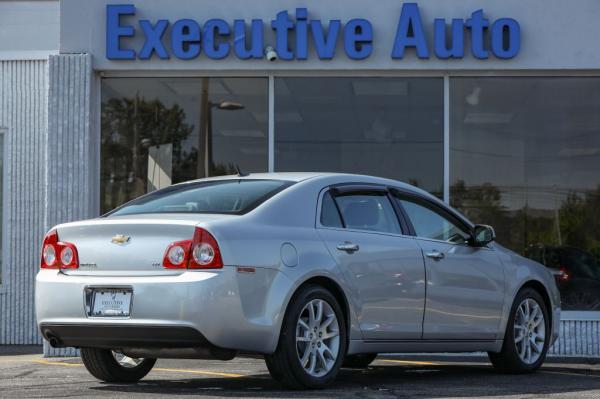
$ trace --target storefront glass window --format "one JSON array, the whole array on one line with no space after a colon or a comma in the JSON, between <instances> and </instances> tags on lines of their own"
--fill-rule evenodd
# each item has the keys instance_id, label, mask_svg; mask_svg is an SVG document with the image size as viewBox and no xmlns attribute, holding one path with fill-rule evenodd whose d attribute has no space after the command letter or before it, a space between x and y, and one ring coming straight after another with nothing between
<instances>
[{"instance_id":1,"label":"storefront glass window","mask_svg":"<svg viewBox=\"0 0 600 399\"><path fill-rule=\"evenodd\" d=\"M443 80L439 78L355 78L304 77L300 78L275 78L275 170L280 171L323 171L367 174L398 179L421 187L441 197L443 190Z\"/></svg>"},{"instance_id":2,"label":"storefront glass window","mask_svg":"<svg viewBox=\"0 0 600 399\"><path fill-rule=\"evenodd\" d=\"M517 78L452 78L450 87L451 101L450 151L451 203L475 222L493 225L502 245L544 264L555 274L562 297L564 310L600 310L600 78L537 78L521 77Z\"/></svg>"},{"instance_id":3,"label":"storefront glass window","mask_svg":"<svg viewBox=\"0 0 600 399\"><path fill-rule=\"evenodd\" d=\"M265 172L267 168L268 98L268 80L264 78L111 78L102 80L101 139L101 169L102 211L106 212L127 201L150 191L176 183L203 177L236 173L236 166L245 172Z\"/></svg>"}]
</instances>

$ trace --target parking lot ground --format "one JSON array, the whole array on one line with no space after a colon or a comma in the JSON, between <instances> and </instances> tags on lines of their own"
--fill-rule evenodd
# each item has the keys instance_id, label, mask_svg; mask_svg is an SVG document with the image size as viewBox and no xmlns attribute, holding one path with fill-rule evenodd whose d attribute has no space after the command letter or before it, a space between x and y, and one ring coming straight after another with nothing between
<instances>
[{"instance_id":1,"label":"parking lot ground","mask_svg":"<svg viewBox=\"0 0 600 399\"><path fill-rule=\"evenodd\" d=\"M145 397L158 398L172 396L267 398L293 397L298 398L338 397L369 398L407 397L438 398L526 398L541 397L564 398L600 398L600 364L578 359L550 359L539 372L531 375L506 375L495 373L485 357L431 356L381 356L366 370L342 370L336 382L329 389L312 391L287 391L270 378L262 359L239 358L229 362L198 360L159 360L151 373L138 384L111 384L99 382L89 375L78 358L44 358L39 354L7 355L0 356L0 398L13 398L90 397L97 396L116 398Z\"/></svg>"}]
</instances>

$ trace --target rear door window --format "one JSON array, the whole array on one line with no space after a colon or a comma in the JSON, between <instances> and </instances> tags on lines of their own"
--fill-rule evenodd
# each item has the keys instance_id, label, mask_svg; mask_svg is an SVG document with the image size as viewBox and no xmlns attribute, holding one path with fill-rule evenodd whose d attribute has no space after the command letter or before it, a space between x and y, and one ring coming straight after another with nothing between
<instances>
[{"instance_id":1,"label":"rear door window","mask_svg":"<svg viewBox=\"0 0 600 399\"><path fill-rule=\"evenodd\" d=\"M278 180L259 180L241 179L239 180L226 180L181 184L162 189L143 196L128 203L108 214L116 216L149 213L207 213L230 214L245 214L279 192L292 185L293 182Z\"/></svg>"},{"instance_id":2,"label":"rear door window","mask_svg":"<svg viewBox=\"0 0 600 399\"><path fill-rule=\"evenodd\" d=\"M397 234L401 234L400 226L395 212L391 203L386 195L377 193L371 194L364 194L350 194L338 195L335 198L346 228L350 229Z\"/></svg>"}]
</instances>

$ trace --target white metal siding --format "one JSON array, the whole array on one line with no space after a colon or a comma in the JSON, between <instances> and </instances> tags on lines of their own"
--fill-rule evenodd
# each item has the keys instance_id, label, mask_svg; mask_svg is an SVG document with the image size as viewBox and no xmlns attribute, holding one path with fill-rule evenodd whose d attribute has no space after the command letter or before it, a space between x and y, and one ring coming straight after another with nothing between
<instances>
[{"instance_id":1,"label":"white metal siding","mask_svg":"<svg viewBox=\"0 0 600 399\"><path fill-rule=\"evenodd\" d=\"M3 222L3 232L7 237L3 260L3 279L0 291L0 344L41 344L41 339L37 331L34 310L34 285L35 275L39 266L39 246L44 233L44 209L46 201L44 184L47 128L47 62L42 60L30 61L0 61L0 127L5 128L6 135L5 142L9 149L4 167L7 181L5 194L6 212Z\"/></svg>"},{"instance_id":2,"label":"white metal siding","mask_svg":"<svg viewBox=\"0 0 600 399\"><path fill-rule=\"evenodd\" d=\"M572 356L594 358L600 357L600 320L562 320L560 327L560 334L559 338L550 350L550 355Z\"/></svg>"},{"instance_id":3,"label":"white metal siding","mask_svg":"<svg viewBox=\"0 0 600 399\"><path fill-rule=\"evenodd\" d=\"M63 55L51 55L49 59L49 97L48 140L47 144L48 166L46 178L48 190L45 225L50 228L56 224L98 216L99 211L99 122L95 123L99 114L98 89L99 81L92 72L91 56L84 54L67 54ZM72 348L54 349L44 343L44 352L45 356L68 356L78 354Z\"/></svg>"},{"instance_id":4,"label":"white metal siding","mask_svg":"<svg viewBox=\"0 0 600 399\"><path fill-rule=\"evenodd\" d=\"M39 253L42 237L54 224L97 216L99 196L98 189L99 153L98 134L95 119L99 113L93 107L97 106L97 80L91 71L91 56L85 55L51 55L49 60L21 61L0 61L0 128L5 129L8 152L5 162L6 190L5 194L6 210L3 231L7 238L4 250L3 279L0 289L0 344L42 344L36 325L34 306L34 283L39 264Z\"/></svg>"},{"instance_id":5,"label":"white metal siding","mask_svg":"<svg viewBox=\"0 0 600 399\"><path fill-rule=\"evenodd\" d=\"M49 78L48 158L47 183L48 187L46 224L49 228L57 224L97 216L99 211L99 192L98 188L99 172L99 137L98 129L93 122L96 110L92 108L97 106L96 95L96 84L91 67L91 56L84 54L74 54L70 55L52 55L49 59Z\"/></svg>"}]
</instances>

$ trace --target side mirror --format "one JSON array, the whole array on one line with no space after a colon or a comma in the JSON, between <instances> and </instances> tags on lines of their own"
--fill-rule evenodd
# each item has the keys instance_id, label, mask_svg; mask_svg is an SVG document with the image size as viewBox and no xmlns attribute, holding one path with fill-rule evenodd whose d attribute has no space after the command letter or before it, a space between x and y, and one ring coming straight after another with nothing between
<instances>
[{"instance_id":1,"label":"side mirror","mask_svg":"<svg viewBox=\"0 0 600 399\"><path fill-rule=\"evenodd\" d=\"M496 235L495 231L492 226L484 225L475 225L474 229L473 229L471 241L472 245L478 247L482 247L488 244L496 239Z\"/></svg>"}]
</instances>

